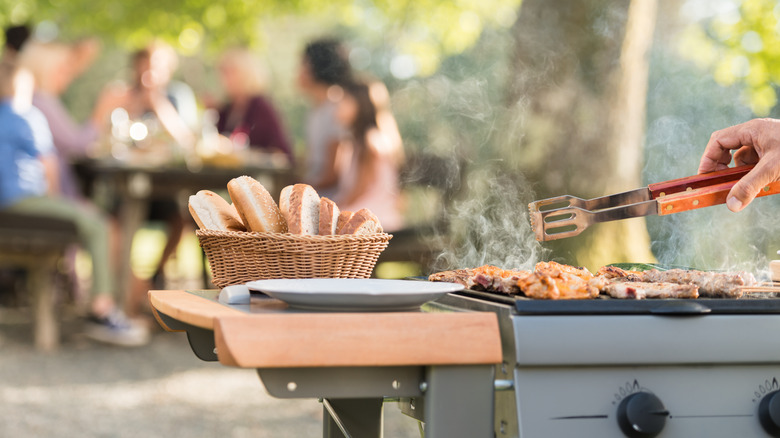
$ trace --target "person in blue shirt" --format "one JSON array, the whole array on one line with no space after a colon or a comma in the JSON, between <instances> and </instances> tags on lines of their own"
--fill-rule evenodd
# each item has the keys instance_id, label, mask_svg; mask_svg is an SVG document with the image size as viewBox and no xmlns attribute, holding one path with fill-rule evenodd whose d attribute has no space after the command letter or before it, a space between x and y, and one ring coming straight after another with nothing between
<instances>
[{"instance_id":1,"label":"person in blue shirt","mask_svg":"<svg viewBox=\"0 0 780 438\"><path fill-rule=\"evenodd\" d=\"M113 282L108 223L105 217L95 209L54 195L56 188L50 181L57 181L52 137L44 116L31 105L32 87L31 75L22 73L12 62L1 62L0 67L0 130L3 134L0 138L0 210L50 217L71 221L76 225L81 242L91 257L93 268L93 294L85 334L96 340L127 346L143 345L148 341L148 330L136 323L126 319L116 304L116 292Z\"/></svg>"}]
</instances>

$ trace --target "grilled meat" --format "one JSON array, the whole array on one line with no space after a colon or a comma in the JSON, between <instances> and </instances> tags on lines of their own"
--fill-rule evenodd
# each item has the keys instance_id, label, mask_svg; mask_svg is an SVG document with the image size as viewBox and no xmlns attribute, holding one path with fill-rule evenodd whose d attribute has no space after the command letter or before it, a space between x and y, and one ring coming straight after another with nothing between
<instances>
[{"instance_id":1,"label":"grilled meat","mask_svg":"<svg viewBox=\"0 0 780 438\"><path fill-rule=\"evenodd\" d=\"M599 289L589 284L589 281L570 273L558 271L553 272L554 276L540 271L535 271L534 273L519 281L519 286L523 293L529 298L542 299L585 299L594 298L599 295Z\"/></svg>"},{"instance_id":2,"label":"grilled meat","mask_svg":"<svg viewBox=\"0 0 780 438\"><path fill-rule=\"evenodd\" d=\"M444 271L432 274L428 277L428 281L457 283L463 285L467 288L471 288L470 281L474 274L474 269L457 269L459 270Z\"/></svg>"},{"instance_id":3,"label":"grilled meat","mask_svg":"<svg viewBox=\"0 0 780 438\"><path fill-rule=\"evenodd\" d=\"M647 271L630 271L612 266L603 266L595 276L586 269L553 262L538 262L533 272L517 270L505 270L488 264L477 268L446 271L433 274L429 277L429 281L444 281L462 284L469 289L503 293L510 295L522 294L530 298L543 299L584 299L597 297L601 291L615 298L641 299L646 298L697 298L698 296L712 298L738 298L742 296L742 287L755 285L756 281L752 274L744 272L720 273L674 269L666 271L653 270Z\"/></svg>"},{"instance_id":4,"label":"grilled meat","mask_svg":"<svg viewBox=\"0 0 780 438\"><path fill-rule=\"evenodd\" d=\"M603 289L607 294L613 298L623 299L668 298L697 298L699 287L693 284L658 283L638 282L614 282L609 284Z\"/></svg>"},{"instance_id":5,"label":"grilled meat","mask_svg":"<svg viewBox=\"0 0 780 438\"><path fill-rule=\"evenodd\" d=\"M680 284L694 284L698 286L700 296L710 298L739 298L743 295L742 288L746 286L751 286L756 284L756 280L752 274L745 272L732 272L724 273L699 271L693 270L672 269L666 271L652 270L643 272L640 276L643 282L666 282Z\"/></svg>"},{"instance_id":6,"label":"grilled meat","mask_svg":"<svg viewBox=\"0 0 780 438\"><path fill-rule=\"evenodd\" d=\"M612 280L616 279L622 281L642 281L640 277L642 273L639 271L632 271L626 270L613 266L606 265L600 268L597 272L596 276L604 278L608 280Z\"/></svg>"}]
</instances>

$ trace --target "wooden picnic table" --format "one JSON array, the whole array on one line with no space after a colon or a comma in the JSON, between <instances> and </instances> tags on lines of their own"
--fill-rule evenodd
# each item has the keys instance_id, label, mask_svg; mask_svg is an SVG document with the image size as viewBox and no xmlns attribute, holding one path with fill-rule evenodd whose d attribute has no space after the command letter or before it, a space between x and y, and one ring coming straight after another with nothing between
<instances>
[{"instance_id":1,"label":"wooden picnic table","mask_svg":"<svg viewBox=\"0 0 780 438\"><path fill-rule=\"evenodd\" d=\"M158 199L178 199L182 205L186 205L187 197L202 189L225 191L228 180L243 175L249 175L259 180L276 197L280 189L289 182L292 175L290 167L271 163L251 163L237 167L215 167L206 165L195 168L189 167L183 163L172 163L161 165L146 165L109 158L83 160L73 164L88 193L96 203L109 210L118 205L118 216L121 233L120 253L118 263L120 270L117 274L117 286L123 291L131 290L131 266L130 259L133 237L147 217L150 201Z\"/></svg>"},{"instance_id":2,"label":"wooden picnic table","mask_svg":"<svg viewBox=\"0 0 780 438\"><path fill-rule=\"evenodd\" d=\"M160 324L168 331L186 331L194 353L203 360L219 361L222 365L256 369L267 391L276 398L316 398L322 400L324 411L323 437L381 437L383 402L403 399L404 413L425 422L425 437L434 438L459 436L492 437L495 364L501 363L501 347L497 317L494 313L405 311L401 312L322 312L291 309L284 302L261 295L253 295L250 304L226 305L218 301L218 291L155 290L149 292L149 299Z\"/></svg>"}]
</instances>

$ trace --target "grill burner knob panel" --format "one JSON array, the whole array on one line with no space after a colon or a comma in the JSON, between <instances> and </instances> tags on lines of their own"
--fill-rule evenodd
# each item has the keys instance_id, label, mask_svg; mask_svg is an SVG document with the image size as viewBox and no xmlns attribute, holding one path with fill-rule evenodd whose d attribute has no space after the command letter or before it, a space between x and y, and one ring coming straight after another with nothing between
<instances>
[{"instance_id":1,"label":"grill burner knob panel","mask_svg":"<svg viewBox=\"0 0 780 438\"><path fill-rule=\"evenodd\" d=\"M628 437L633 438L650 438L655 437L663 430L669 413L664 406L661 400L653 394L646 392L640 392L629 395L618 405L617 418L621 431ZM777 404L780 405L780 399Z\"/></svg>"},{"instance_id":2,"label":"grill burner knob panel","mask_svg":"<svg viewBox=\"0 0 780 438\"><path fill-rule=\"evenodd\" d=\"M766 432L771 436L776 437L780 437L780 391L774 391L765 396L761 401L759 405L759 421Z\"/></svg>"}]
</instances>

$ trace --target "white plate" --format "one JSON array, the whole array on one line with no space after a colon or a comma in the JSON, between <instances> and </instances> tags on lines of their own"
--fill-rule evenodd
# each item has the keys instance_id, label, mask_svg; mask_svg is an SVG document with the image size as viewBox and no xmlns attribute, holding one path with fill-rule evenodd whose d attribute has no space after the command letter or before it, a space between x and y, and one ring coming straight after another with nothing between
<instances>
[{"instance_id":1,"label":"white plate","mask_svg":"<svg viewBox=\"0 0 780 438\"><path fill-rule=\"evenodd\" d=\"M282 279L262 280L246 283L249 289L259 291L285 302L292 307L307 309L350 311L391 311L416 309L423 304L436 299L450 292L462 290L464 286L452 283L402 280L363 279L326 279Z\"/></svg>"}]
</instances>

